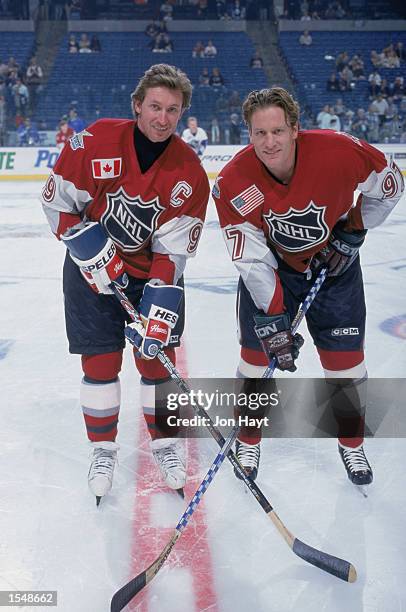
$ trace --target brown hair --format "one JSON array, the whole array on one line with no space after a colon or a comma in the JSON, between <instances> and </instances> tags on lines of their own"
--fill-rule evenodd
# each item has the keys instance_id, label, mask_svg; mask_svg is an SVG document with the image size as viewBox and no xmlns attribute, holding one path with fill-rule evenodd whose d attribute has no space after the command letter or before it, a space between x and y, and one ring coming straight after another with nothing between
<instances>
[{"instance_id":1,"label":"brown hair","mask_svg":"<svg viewBox=\"0 0 406 612\"><path fill-rule=\"evenodd\" d=\"M289 92L283 88L279 87L273 87L269 89L255 90L249 93L242 106L243 116L245 123L251 128L251 117L255 111L272 106L280 107L284 112L287 125L291 127L295 126L299 121L300 109L299 105Z\"/></svg>"},{"instance_id":2,"label":"brown hair","mask_svg":"<svg viewBox=\"0 0 406 612\"><path fill-rule=\"evenodd\" d=\"M148 89L156 87L165 87L172 90L180 91L183 97L182 110L190 108L192 93L192 85L186 74L177 67L165 64L157 64L150 67L144 74L138 83L135 89L131 95L132 102L137 101L142 102Z\"/></svg>"}]
</instances>

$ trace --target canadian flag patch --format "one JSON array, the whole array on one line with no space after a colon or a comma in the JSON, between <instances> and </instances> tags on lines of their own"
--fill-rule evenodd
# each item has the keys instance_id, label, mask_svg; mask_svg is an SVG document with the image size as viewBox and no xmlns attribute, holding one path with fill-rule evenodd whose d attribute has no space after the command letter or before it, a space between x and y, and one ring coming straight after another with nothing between
<instances>
[{"instance_id":1,"label":"canadian flag patch","mask_svg":"<svg viewBox=\"0 0 406 612\"><path fill-rule=\"evenodd\" d=\"M92 159L92 165L93 177L99 179L108 179L112 178L119 177L121 173L122 162L122 158L114 158L112 159Z\"/></svg>"}]
</instances>

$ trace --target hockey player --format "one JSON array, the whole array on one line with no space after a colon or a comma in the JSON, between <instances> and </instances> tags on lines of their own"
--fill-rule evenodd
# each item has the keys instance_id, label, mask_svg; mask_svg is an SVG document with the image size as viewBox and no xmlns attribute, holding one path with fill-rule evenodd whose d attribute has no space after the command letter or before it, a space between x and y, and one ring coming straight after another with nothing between
<instances>
[{"instance_id":1,"label":"hockey player","mask_svg":"<svg viewBox=\"0 0 406 612\"><path fill-rule=\"evenodd\" d=\"M141 376L141 402L151 438L152 453L168 486L180 490L185 483L186 471L184 451L172 428L167 428L164 408L154 405L154 386L169 378L167 372L155 357L157 350L163 349L173 361L184 326L183 273L187 258L195 255L200 237L209 195L208 180L197 156L175 133L181 115L190 105L192 86L187 76L176 67L159 64L148 68L132 95L132 109L136 120L102 119L72 137L63 150L42 192L42 203L53 232L67 247L63 278L66 326L70 352L80 354L83 372L80 397L88 437L94 449L89 474L89 485L98 502L111 488L118 447L116 439L120 405L120 372L126 335L138 344L134 352L136 366ZM129 318L109 287L112 281L119 283L141 315L145 325L127 324Z\"/></svg>"},{"instance_id":2,"label":"hockey player","mask_svg":"<svg viewBox=\"0 0 406 612\"><path fill-rule=\"evenodd\" d=\"M404 189L403 178L396 164L387 162L383 154L365 142L346 134L329 131L299 131L299 106L285 89L276 87L250 93L243 104L243 115L249 130L251 143L236 155L221 172L212 190L226 245L240 275L237 300L241 350L237 377L260 378L271 359L275 356L278 369L293 371L302 340L298 334L293 337L290 331L291 323L300 303L308 293L322 264L328 266L328 276L307 314L307 323L327 379L332 407L338 422L338 449L350 480L357 485L372 483L373 475L363 449L366 368L364 357L365 306L362 277L358 253L368 231L382 223L399 200ZM258 473L261 431L243 428L237 441L237 456L254 479ZM354 207L353 199L356 188L361 192Z\"/></svg>"},{"instance_id":3,"label":"hockey player","mask_svg":"<svg viewBox=\"0 0 406 612\"><path fill-rule=\"evenodd\" d=\"M187 127L182 133L182 139L200 156L202 156L206 148L208 142L208 138L207 134L204 129L198 126L198 122L196 117L189 117L187 121Z\"/></svg>"}]
</instances>

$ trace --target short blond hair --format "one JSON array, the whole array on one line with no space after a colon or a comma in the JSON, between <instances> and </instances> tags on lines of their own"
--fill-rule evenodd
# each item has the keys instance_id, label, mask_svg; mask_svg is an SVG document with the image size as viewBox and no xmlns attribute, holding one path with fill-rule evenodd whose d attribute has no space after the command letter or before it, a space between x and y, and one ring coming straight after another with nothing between
<instances>
[{"instance_id":1,"label":"short blond hair","mask_svg":"<svg viewBox=\"0 0 406 612\"><path fill-rule=\"evenodd\" d=\"M255 90L249 93L242 106L243 118L248 127L251 128L251 118L255 111L269 107L274 106L281 108L284 112L287 125L293 127L297 125L299 121L300 111L299 105L289 92L283 88L279 87L267 88L269 89Z\"/></svg>"},{"instance_id":2,"label":"short blond hair","mask_svg":"<svg viewBox=\"0 0 406 612\"><path fill-rule=\"evenodd\" d=\"M171 90L178 91L182 93L183 100L182 105L182 110L190 108L192 93L192 85L187 75L177 67L165 64L157 64L152 66L146 71L134 90L131 95L132 103L135 101L142 102L146 95L148 89L156 87L165 87Z\"/></svg>"}]
</instances>

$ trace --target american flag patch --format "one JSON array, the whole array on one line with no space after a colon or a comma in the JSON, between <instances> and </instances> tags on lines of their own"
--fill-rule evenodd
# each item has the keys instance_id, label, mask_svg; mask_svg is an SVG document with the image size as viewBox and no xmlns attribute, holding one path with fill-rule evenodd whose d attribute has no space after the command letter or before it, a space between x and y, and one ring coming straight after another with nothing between
<instances>
[{"instance_id":1,"label":"american flag patch","mask_svg":"<svg viewBox=\"0 0 406 612\"><path fill-rule=\"evenodd\" d=\"M92 162L93 177L103 179L119 177L121 173L122 158L115 158L111 159L93 159Z\"/></svg>"},{"instance_id":2,"label":"american flag patch","mask_svg":"<svg viewBox=\"0 0 406 612\"><path fill-rule=\"evenodd\" d=\"M247 215L264 202L264 197L263 193L259 190L255 184L253 184L235 197L231 201L232 204L240 214Z\"/></svg>"}]
</instances>

